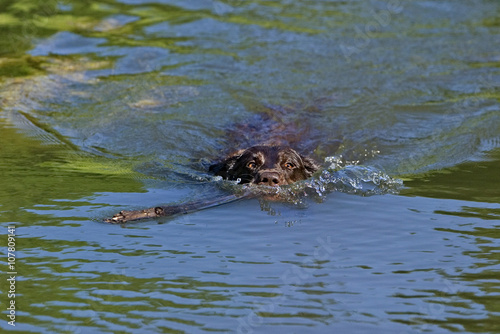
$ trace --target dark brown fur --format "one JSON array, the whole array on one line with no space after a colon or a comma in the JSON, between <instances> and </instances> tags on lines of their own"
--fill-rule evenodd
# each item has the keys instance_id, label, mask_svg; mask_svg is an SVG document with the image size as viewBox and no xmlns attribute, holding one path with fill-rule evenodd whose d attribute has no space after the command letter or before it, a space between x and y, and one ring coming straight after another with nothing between
<instances>
[{"instance_id":1,"label":"dark brown fur","mask_svg":"<svg viewBox=\"0 0 500 334\"><path fill-rule=\"evenodd\" d=\"M228 131L225 137L227 142L236 147L250 147L231 154L221 161L209 167L209 171L228 180L238 181L243 184L249 184L271 186L279 186L286 185L309 178L320 168L319 164L311 158L300 154L289 146L297 147L302 152L312 153L316 148L321 147L326 143L334 148L338 147L340 142L338 138L321 137L321 145L318 146L317 135L311 134L312 129L305 121L300 123L287 121L287 114L303 110L307 113L308 118L313 117L317 108L309 106L299 108L272 106L257 108L255 118L250 122L233 125ZM143 210L123 211L104 221L111 223L124 223L132 221L186 213L232 202L251 195L240 195L234 194L205 201L196 201L178 205L158 206Z\"/></svg>"},{"instance_id":2,"label":"dark brown fur","mask_svg":"<svg viewBox=\"0 0 500 334\"><path fill-rule=\"evenodd\" d=\"M285 185L309 178L313 173L319 169L319 165L312 159L301 155L291 148L286 146L273 146L263 145L261 146L254 146L247 149L240 150L229 156L221 162L210 166L209 170L215 174L229 180L240 180L240 183L249 183L258 185L275 186Z\"/></svg>"}]
</instances>

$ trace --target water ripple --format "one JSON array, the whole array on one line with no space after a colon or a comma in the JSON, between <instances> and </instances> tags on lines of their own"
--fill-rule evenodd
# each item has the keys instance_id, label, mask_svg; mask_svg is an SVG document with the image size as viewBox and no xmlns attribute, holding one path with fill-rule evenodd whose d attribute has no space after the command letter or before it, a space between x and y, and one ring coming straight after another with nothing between
<instances>
[{"instance_id":1,"label":"water ripple","mask_svg":"<svg viewBox=\"0 0 500 334\"><path fill-rule=\"evenodd\" d=\"M365 196L389 194L397 194L403 186L403 181L388 175L381 170L371 166L352 165L344 161L342 157L331 156L325 159L326 168L308 180L297 182L291 185L278 187L258 186L246 184L242 185L235 181L223 181L219 176L213 179L220 183L221 188L242 196L261 197L268 199L282 201L300 205L304 203L304 197L312 198L317 201L322 201L324 197L333 192L340 192Z\"/></svg>"}]
</instances>

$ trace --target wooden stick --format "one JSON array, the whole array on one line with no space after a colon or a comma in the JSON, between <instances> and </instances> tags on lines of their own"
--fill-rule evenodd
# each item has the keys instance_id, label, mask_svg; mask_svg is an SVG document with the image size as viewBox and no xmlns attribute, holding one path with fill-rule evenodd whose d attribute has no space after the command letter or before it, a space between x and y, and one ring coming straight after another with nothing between
<instances>
[{"instance_id":1,"label":"wooden stick","mask_svg":"<svg viewBox=\"0 0 500 334\"><path fill-rule=\"evenodd\" d=\"M122 224L127 222L153 218L178 215L179 214L186 214L192 212L210 208L225 204L231 203L246 197L246 196L228 195L230 196L219 197L213 200L201 201L197 201L174 205L164 206L158 206L142 210L126 211L121 211L113 216L112 218L105 219L104 222L116 224Z\"/></svg>"}]
</instances>

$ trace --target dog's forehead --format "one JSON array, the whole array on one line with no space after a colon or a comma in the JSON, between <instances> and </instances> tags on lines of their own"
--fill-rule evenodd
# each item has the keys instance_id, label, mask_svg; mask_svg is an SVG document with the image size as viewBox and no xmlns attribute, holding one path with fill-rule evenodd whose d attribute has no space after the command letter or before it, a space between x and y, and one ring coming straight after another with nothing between
<instances>
[{"instance_id":1,"label":"dog's forehead","mask_svg":"<svg viewBox=\"0 0 500 334\"><path fill-rule=\"evenodd\" d=\"M241 157L247 158L251 157L257 159L269 161L280 161L280 160L292 158L296 160L300 160L298 153L294 150L288 147L274 146L253 146L248 149L243 153Z\"/></svg>"},{"instance_id":2,"label":"dog's forehead","mask_svg":"<svg viewBox=\"0 0 500 334\"><path fill-rule=\"evenodd\" d=\"M300 155L294 150L290 148L286 148L284 149L279 151L279 156L285 158L290 158L299 159L300 157Z\"/></svg>"},{"instance_id":3,"label":"dog's forehead","mask_svg":"<svg viewBox=\"0 0 500 334\"><path fill-rule=\"evenodd\" d=\"M279 148L270 146L253 146L248 149L247 152L252 155L257 156L268 159L270 158L277 157L280 150Z\"/></svg>"},{"instance_id":4,"label":"dog's forehead","mask_svg":"<svg viewBox=\"0 0 500 334\"><path fill-rule=\"evenodd\" d=\"M265 151L259 149L259 147L251 147L247 149L246 149L241 156L241 158L247 159L250 158L265 158L266 154L267 155Z\"/></svg>"}]
</instances>

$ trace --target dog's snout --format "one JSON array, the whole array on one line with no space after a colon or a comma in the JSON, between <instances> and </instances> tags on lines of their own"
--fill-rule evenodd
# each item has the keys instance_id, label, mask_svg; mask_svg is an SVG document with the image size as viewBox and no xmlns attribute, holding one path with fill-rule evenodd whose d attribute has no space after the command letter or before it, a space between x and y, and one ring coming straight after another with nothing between
<instances>
[{"instance_id":1,"label":"dog's snout","mask_svg":"<svg viewBox=\"0 0 500 334\"><path fill-rule=\"evenodd\" d=\"M261 185L276 186L280 185L281 184L280 180L280 176L279 173L270 171L266 171L259 173L259 176L257 184Z\"/></svg>"}]
</instances>

